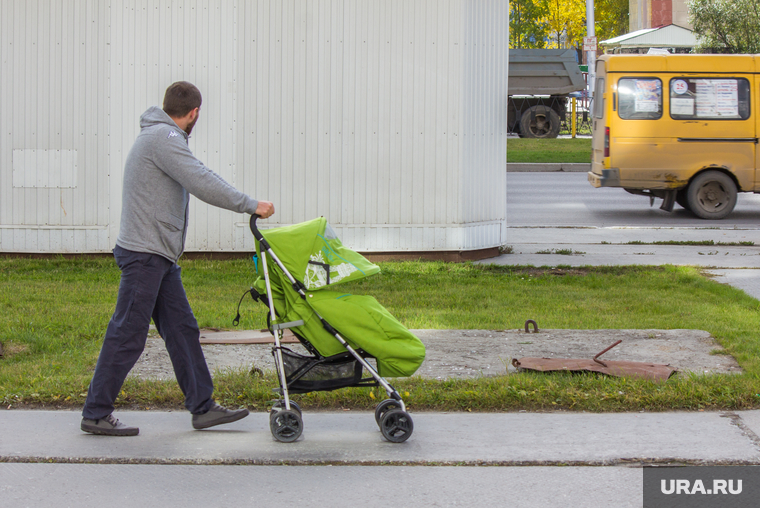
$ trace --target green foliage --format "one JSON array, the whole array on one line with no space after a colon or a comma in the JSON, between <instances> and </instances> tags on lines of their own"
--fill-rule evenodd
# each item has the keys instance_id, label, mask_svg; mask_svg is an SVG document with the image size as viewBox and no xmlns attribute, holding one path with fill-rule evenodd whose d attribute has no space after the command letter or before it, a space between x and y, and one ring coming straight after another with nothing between
<instances>
[{"instance_id":1,"label":"green foliage","mask_svg":"<svg viewBox=\"0 0 760 508\"><path fill-rule=\"evenodd\" d=\"M586 4L585 0L543 0L546 6L547 16L545 20L548 25L549 38L547 47L552 48L583 47L583 37L585 37L587 32L586 25Z\"/></svg>"},{"instance_id":2,"label":"green foliage","mask_svg":"<svg viewBox=\"0 0 760 508\"><path fill-rule=\"evenodd\" d=\"M586 0L515 0L510 3L510 48L583 48L583 39L586 35ZM629 7L628 0L595 0L595 32L598 39L602 40L625 34L628 30L628 19Z\"/></svg>"},{"instance_id":3,"label":"green foliage","mask_svg":"<svg viewBox=\"0 0 760 508\"><path fill-rule=\"evenodd\" d=\"M510 4L510 24L509 28L510 48L522 49L543 48L547 37L547 23L543 20L546 15L546 6L543 0L513 0Z\"/></svg>"},{"instance_id":4,"label":"green foliage","mask_svg":"<svg viewBox=\"0 0 760 508\"><path fill-rule=\"evenodd\" d=\"M689 4L689 21L693 24L695 33L698 37L698 46L694 49L698 52L716 52L736 54L746 53L751 54L760 53L760 0L692 0Z\"/></svg>"},{"instance_id":5,"label":"green foliage","mask_svg":"<svg viewBox=\"0 0 760 508\"><path fill-rule=\"evenodd\" d=\"M600 41L612 38L628 33L629 29L629 0L595 0L595 32L597 37Z\"/></svg>"}]
</instances>

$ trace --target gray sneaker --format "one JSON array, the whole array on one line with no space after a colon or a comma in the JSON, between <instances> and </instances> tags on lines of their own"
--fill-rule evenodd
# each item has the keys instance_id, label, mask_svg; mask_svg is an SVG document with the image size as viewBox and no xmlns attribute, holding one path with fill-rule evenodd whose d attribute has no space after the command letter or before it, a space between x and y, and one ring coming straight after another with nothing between
<instances>
[{"instance_id":1,"label":"gray sneaker","mask_svg":"<svg viewBox=\"0 0 760 508\"><path fill-rule=\"evenodd\" d=\"M231 423L239 420L249 415L248 409L230 410L216 403L210 410L202 414L194 414L192 417L192 427L197 430L209 428L217 425Z\"/></svg>"},{"instance_id":2,"label":"gray sneaker","mask_svg":"<svg viewBox=\"0 0 760 508\"><path fill-rule=\"evenodd\" d=\"M139 428L126 426L117 419L111 414L104 418L96 420L83 418L80 427L82 431L97 435L118 436L134 436L139 434Z\"/></svg>"}]
</instances>

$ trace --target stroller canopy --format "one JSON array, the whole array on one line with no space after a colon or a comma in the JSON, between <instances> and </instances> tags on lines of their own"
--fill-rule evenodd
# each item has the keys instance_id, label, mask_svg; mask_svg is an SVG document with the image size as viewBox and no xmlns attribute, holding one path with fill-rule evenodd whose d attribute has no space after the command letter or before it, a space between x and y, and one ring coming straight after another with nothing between
<instances>
[{"instance_id":1,"label":"stroller canopy","mask_svg":"<svg viewBox=\"0 0 760 508\"><path fill-rule=\"evenodd\" d=\"M272 251L296 280L303 282L306 287L306 299L302 299L276 264L268 262L273 301L279 323L304 320L304 325L293 328L294 333L307 340L322 356L329 357L346 351L339 341L324 328L317 314L330 323L352 347L361 349L376 358L379 375L393 377L410 376L418 369L425 357L425 345L398 321L376 300L370 296L352 295L330 290L334 284L356 280L379 272L380 268L359 254L343 246L323 217L291 226L261 231ZM262 263L257 264L259 277L253 285L261 295L266 292ZM257 241L257 251L261 256L260 245Z\"/></svg>"},{"instance_id":2,"label":"stroller canopy","mask_svg":"<svg viewBox=\"0 0 760 508\"><path fill-rule=\"evenodd\" d=\"M324 217L290 226L261 231L277 256L294 278L304 283L307 290L312 291L321 289L329 285L356 280L379 272L380 268L356 252L343 246Z\"/></svg>"}]
</instances>

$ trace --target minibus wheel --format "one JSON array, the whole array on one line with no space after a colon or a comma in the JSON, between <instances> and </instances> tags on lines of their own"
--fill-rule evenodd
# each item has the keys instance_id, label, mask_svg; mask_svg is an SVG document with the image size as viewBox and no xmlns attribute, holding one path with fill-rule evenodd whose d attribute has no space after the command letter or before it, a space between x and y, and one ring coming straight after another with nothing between
<instances>
[{"instance_id":1,"label":"minibus wheel","mask_svg":"<svg viewBox=\"0 0 760 508\"><path fill-rule=\"evenodd\" d=\"M737 202L737 188L732 178L724 173L715 170L702 172L694 178L687 189L687 199L690 211L702 219L710 219L715 220L722 219L731 213Z\"/></svg>"},{"instance_id":2,"label":"minibus wheel","mask_svg":"<svg viewBox=\"0 0 760 508\"><path fill-rule=\"evenodd\" d=\"M688 188L687 187L682 189L678 190L676 197L676 203L686 210L690 212L690 208L688 202L687 192Z\"/></svg>"},{"instance_id":3,"label":"minibus wheel","mask_svg":"<svg viewBox=\"0 0 760 508\"><path fill-rule=\"evenodd\" d=\"M560 128L560 118L556 111L549 107L540 105L536 105L531 107L523 113L520 119L520 137L529 138L557 138Z\"/></svg>"}]
</instances>

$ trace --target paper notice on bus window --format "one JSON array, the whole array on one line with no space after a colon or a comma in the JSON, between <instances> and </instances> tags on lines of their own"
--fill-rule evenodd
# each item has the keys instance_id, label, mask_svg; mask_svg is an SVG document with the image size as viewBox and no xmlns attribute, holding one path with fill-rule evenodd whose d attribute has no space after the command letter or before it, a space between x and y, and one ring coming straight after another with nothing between
<instances>
[{"instance_id":1,"label":"paper notice on bus window","mask_svg":"<svg viewBox=\"0 0 760 508\"><path fill-rule=\"evenodd\" d=\"M635 112L659 112L659 105L658 101L654 100L638 100L638 98L635 102Z\"/></svg>"},{"instance_id":2,"label":"paper notice on bus window","mask_svg":"<svg viewBox=\"0 0 760 508\"><path fill-rule=\"evenodd\" d=\"M658 80L636 80L635 103L634 107L636 112L659 112L660 106L660 99L662 94L661 87L661 82Z\"/></svg>"},{"instance_id":3,"label":"paper notice on bus window","mask_svg":"<svg viewBox=\"0 0 760 508\"><path fill-rule=\"evenodd\" d=\"M738 117L738 82L735 80L698 80L696 83L696 117Z\"/></svg>"},{"instance_id":4,"label":"paper notice on bus window","mask_svg":"<svg viewBox=\"0 0 760 508\"><path fill-rule=\"evenodd\" d=\"M674 115L690 116L694 116L695 106L695 102L693 98L671 98L671 114Z\"/></svg>"},{"instance_id":5,"label":"paper notice on bus window","mask_svg":"<svg viewBox=\"0 0 760 508\"><path fill-rule=\"evenodd\" d=\"M738 104L738 82L735 80L714 80L713 82L716 88L716 110L719 116L739 117Z\"/></svg>"},{"instance_id":6,"label":"paper notice on bus window","mask_svg":"<svg viewBox=\"0 0 760 508\"><path fill-rule=\"evenodd\" d=\"M717 99L715 93L715 88L711 80L698 80L696 83L696 109L698 117L713 117L717 115L716 108Z\"/></svg>"}]
</instances>

